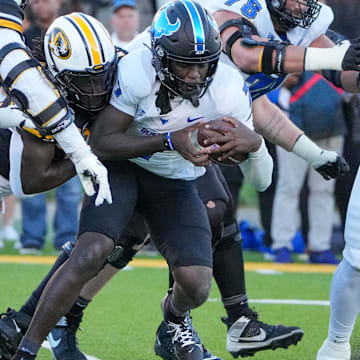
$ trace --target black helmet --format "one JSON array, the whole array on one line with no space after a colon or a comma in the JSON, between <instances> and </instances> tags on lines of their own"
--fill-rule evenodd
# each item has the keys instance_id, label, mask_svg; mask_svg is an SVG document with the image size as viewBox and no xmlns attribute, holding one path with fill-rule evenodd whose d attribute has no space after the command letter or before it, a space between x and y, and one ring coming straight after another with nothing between
<instances>
[{"instance_id":1,"label":"black helmet","mask_svg":"<svg viewBox=\"0 0 360 360\"><path fill-rule=\"evenodd\" d=\"M160 81L165 86L173 93L191 100L196 107L198 104L198 100L205 92L213 78L221 52L221 40L218 28L214 20L211 16L200 4L195 1L189 0L175 0L168 3L158 10L154 18L151 29L153 59L153 63ZM179 83L184 81L175 75L173 62L181 63L196 64L209 64L208 72L204 80L200 82L188 84L185 91L183 87L179 87Z\"/></svg>"},{"instance_id":2,"label":"black helmet","mask_svg":"<svg viewBox=\"0 0 360 360\"><path fill-rule=\"evenodd\" d=\"M297 10L291 10L286 8L286 4L287 0L266 0L268 8L270 12L279 22L286 30L293 28L298 26L306 29L310 27L310 26L315 20L318 17L321 7L317 0L292 0L298 4ZM302 9L306 7L305 11Z\"/></svg>"}]
</instances>

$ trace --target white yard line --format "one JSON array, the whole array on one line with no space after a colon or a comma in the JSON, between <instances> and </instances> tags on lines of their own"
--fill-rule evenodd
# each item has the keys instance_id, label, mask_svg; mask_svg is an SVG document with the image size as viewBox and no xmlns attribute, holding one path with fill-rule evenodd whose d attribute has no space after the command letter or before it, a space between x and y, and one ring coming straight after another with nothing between
<instances>
[{"instance_id":1,"label":"white yard line","mask_svg":"<svg viewBox=\"0 0 360 360\"><path fill-rule=\"evenodd\" d=\"M252 303L269 304L274 304L293 305L297 305L316 306L330 306L330 305L329 301L319 300L310 300L290 299L248 299L249 303L254 304ZM214 298L209 298L208 301L211 302L219 302L222 300Z\"/></svg>"}]
</instances>

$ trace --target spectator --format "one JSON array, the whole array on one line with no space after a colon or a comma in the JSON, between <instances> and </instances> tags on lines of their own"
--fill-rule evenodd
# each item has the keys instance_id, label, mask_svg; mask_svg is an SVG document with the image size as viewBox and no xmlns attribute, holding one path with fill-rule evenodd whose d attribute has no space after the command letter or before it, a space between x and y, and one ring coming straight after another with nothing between
<instances>
[{"instance_id":1,"label":"spectator","mask_svg":"<svg viewBox=\"0 0 360 360\"><path fill-rule=\"evenodd\" d=\"M135 0L113 0L113 14L111 20L112 33L111 36L113 44L118 47L126 48L127 44L131 42L134 38L138 32L139 28L139 14L136 8L136 4Z\"/></svg>"},{"instance_id":2,"label":"spectator","mask_svg":"<svg viewBox=\"0 0 360 360\"><path fill-rule=\"evenodd\" d=\"M330 242L332 230L334 207L334 180L325 181L304 161L279 147L277 151L278 167L278 180L275 195L271 230L275 255L275 262L287 263L292 262L291 253L291 241L297 229L298 221L297 207L298 208L300 192L306 178L309 191L308 205L309 223L308 241L309 261L313 263L328 263L335 264L339 263L330 250ZM291 120L302 129L313 140L321 147L341 153L344 135L346 131L342 110L340 90L335 88L319 75L307 72L300 76L299 84L292 84L291 92L285 88L281 90L283 94L287 94L289 99L289 111Z\"/></svg>"},{"instance_id":3,"label":"spectator","mask_svg":"<svg viewBox=\"0 0 360 360\"><path fill-rule=\"evenodd\" d=\"M16 202L16 198L12 195L5 197L5 212L3 216L3 219L0 240L0 248L4 246L3 245L2 240L14 241L18 241L19 237L18 233L16 231L13 226L14 214L14 210Z\"/></svg>"},{"instance_id":4,"label":"spectator","mask_svg":"<svg viewBox=\"0 0 360 360\"><path fill-rule=\"evenodd\" d=\"M78 206L80 202L82 193L79 179L76 177L64 184L56 190L56 210L54 220L54 225L55 235L53 244L56 249L60 249L62 245L68 241L73 241L77 233L78 225ZM45 243L45 237L47 228L46 209L46 194L41 194L36 196L30 197L22 201L22 233L20 239L20 254L33 254L39 253ZM29 3L34 20L32 25L24 33L26 44L33 49L33 40L47 30L48 26L53 22L58 15L61 3L61 0L33 0Z\"/></svg>"}]
</instances>

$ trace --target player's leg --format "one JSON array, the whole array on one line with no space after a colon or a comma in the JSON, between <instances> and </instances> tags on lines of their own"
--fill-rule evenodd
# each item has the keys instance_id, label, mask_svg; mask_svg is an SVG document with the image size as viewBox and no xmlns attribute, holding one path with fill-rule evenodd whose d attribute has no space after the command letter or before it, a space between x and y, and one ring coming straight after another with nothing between
<instances>
[{"instance_id":1,"label":"player's leg","mask_svg":"<svg viewBox=\"0 0 360 360\"><path fill-rule=\"evenodd\" d=\"M30 325L25 336L22 340L13 359L34 359L42 342L61 317L70 310L85 283L93 277L103 266L107 257L114 248L114 241L118 240L132 213L137 200L137 182L126 162L121 163L108 163L109 177L115 200L113 205L104 205L100 207L96 207L92 198L85 198L80 218L79 236L70 257L53 276L42 295Z\"/></svg>"},{"instance_id":2,"label":"player's leg","mask_svg":"<svg viewBox=\"0 0 360 360\"><path fill-rule=\"evenodd\" d=\"M196 308L205 302L210 292L212 272L211 245L211 232L204 205L198 195L194 181L175 180L162 178L138 168L141 178L139 197L139 210L144 216L150 229L152 238L158 249L168 262L175 281L172 291L163 298L162 305L164 319L171 328L172 339L174 343L178 359L189 359L203 360L203 351L194 338L192 328L185 319L189 310Z\"/></svg>"},{"instance_id":3,"label":"player's leg","mask_svg":"<svg viewBox=\"0 0 360 360\"><path fill-rule=\"evenodd\" d=\"M117 246L107 260L108 264L93 278L85 284L81 291L80 295L68 313L59 321L57 325L49 334L48 338L53 356L55 360L62 360L66 359L77 360L86 360L85 356L81 351L77 342L76 334L83 316L84 311L95 296L116 274L130 262L139 249L143 247L147 240L148 231L145 225L143 218L135 212L129 222L121 237Z\"/></svg>"},{"instance_id":4,"label":"player's leg","mask_svg":"<svg viewBox=\"0 0 360 360\"><path fill-rule=\"evenodd\" d=\"M214 262L214 276L220 291L223 304L227 314L227 318L222 318L223 322L227 325L228 329L227 340L227 349L234 357L252 355L261 350L281 348L285 348L292 344L296 344L301 339L303 332L299 327L289 327L281 325L270 325L259 321L258 316L253 310L249 308L245 282L245 273L241 238L235 217L235 208L231 200L229 201L224 218L224 228L223 235L215 247L213 256ZM225 190L227 190L226 182L222 181ZM222 179L221 174L217 174L219 178Z\"/></svg>"},{"instance_id":5,"label":"player's leg","mask_svg":"<svg viewBox=\"0 0 360 360\"><path fill-rule=\"evenodd\" d=\"M2 314L0 322L0 354L3 359L10 359L14 353L23 335L26 331L30 323L40 297L49 280L56 271L68 258L73 246L72 244L65 244L59 256L47 275L45 277L22 306L18 312L13 309L8 309L7 313Z\"/></svg>"},{"instance_id":6,"label":"player's leg","mask_svg":"<svg viewBox=\"0 0 360 360\"><path fill-rule=\"evenodd\" d=\"M360 295L360 244L359 240L360 228L359 220L360 174L359 169L351 193L346 217L345 232L345 248L343 254L344 257L333 277L331 286L330 297L331 312L328 337L317 354L317 360L349 360L351 356L350 343L350 339L355 322L360 310L360 304L358 300Z\"/></svg>"}]
</instances>

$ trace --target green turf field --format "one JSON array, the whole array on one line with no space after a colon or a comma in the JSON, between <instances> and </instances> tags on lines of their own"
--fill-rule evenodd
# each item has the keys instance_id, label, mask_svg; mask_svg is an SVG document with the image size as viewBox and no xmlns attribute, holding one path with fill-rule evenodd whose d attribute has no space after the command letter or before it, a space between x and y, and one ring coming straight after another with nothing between
<instances>
[{"instance_id":1,"label":"green turf field","mask_svg":"<svg viewBox=\"0 0 360 360\"><path fill-rule=\"evenodd\" d=\"M79 332L79 342L83 351L99 359L117 360L122 359L142 360L156 359L152 349L155 331L161 319L160 301L166 290L168 274L166 269L133 267L130 271L122 271L102 292L92 303L87 310L82 325L83 330ZM315 359L316 352L326 335L329 315L329 307L325 306L306 305L270 304L252 303L261 318L267 322L301 326L305 331L304 339L295 347L293 346L286 350L268 351L257 354L253 359L276 360L297 359L306 360ZM248 270L247 275L248 296L253 300L272 299L328 300L328 296L331 274L274 272L270 275ZM49 265L21 264L8 264L0 263L0 310L5 311L7 306L19 307L49 268ZM219 300L219 293L214 283L209 302L193 312L194 324L206 346L223 359L231 359L225 348L226 329L219 319L225 313ZM360 348L357 356L356 349L360 342L356 335L360 330L357 325L353 337L354 359L360 359ZM38 359L51 359L51 353L43 348Z\"/></svg>"}]
</instances>

